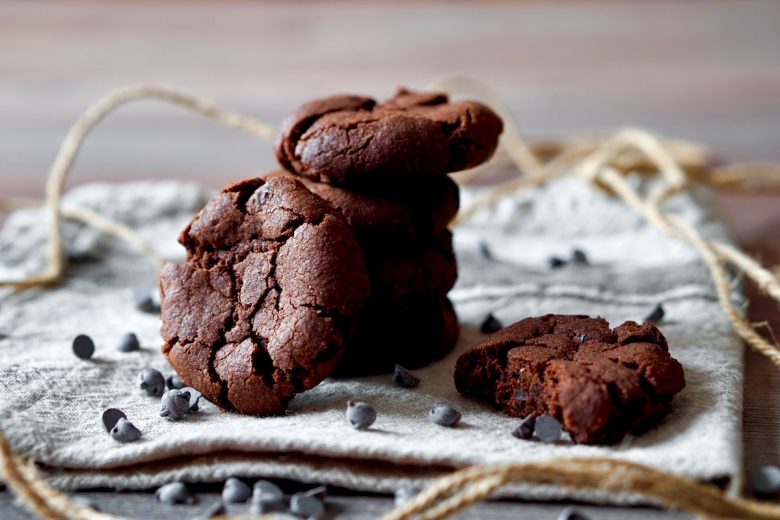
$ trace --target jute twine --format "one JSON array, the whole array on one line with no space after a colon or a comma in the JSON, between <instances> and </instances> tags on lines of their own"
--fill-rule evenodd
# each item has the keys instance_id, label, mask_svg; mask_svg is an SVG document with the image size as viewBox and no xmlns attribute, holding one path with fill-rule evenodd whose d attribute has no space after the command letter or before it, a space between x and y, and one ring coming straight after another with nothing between
<instances>
[{"instance_id":1,"label":"jute twine","mask_svg":"<svg viewBox=\"0 0 780 520\"><path fill-rule=\"evenodd\" d=\"M463 79L449 79L432 87L453 94L471 94L492 106L504 118L505 128L500 150L492 163L455 176L460 183L472 181L503 160L515 166L518 176L494 187L481 199L455 217L454 226L497 203L507 194L566 175L579 177L614 194L661 231L694 246L708 268L721 305L739 336L780 368L780 347L762 338L731 301L731 287L726 268L736 269L755 283L759 289L780 303L780 280L775 273L730 244L704 238L698 230L674 214L663 210L666 199L696 183L731 192L780 194L780 168L767 164L744 164L710 168L706 151L696 144L665 139L639 129L626 129L606 138L590 136L563 142L530 143L524 139L504 103L481 83ZM490 496L505 485L517 483L559 486L571 490L591 490L640 496L649 502L711 518L780 519L780 506L731 496L712 486L638 464L604 458L559 458L542 462L470 467L452 473L436 481L409 502L388 513L382 520L439 519L448 517ZM45 202L27 199L0 199L0 211L44 205L49 223L48 262L45 270L19 280L0 280L0 285L21 289L52 284L62 279L66 268L60 232L62 219L76 220L128 242L161 266L162 261L148 244L129 227L100 216L85 208L60 206L65 182L87 134L107 115L120 106L136 100L156 99L174 104L226 125L272 141L275 133L271 125L220 108L207 101L170 88L144 85L117 90L87 109L70 130L49 173ZM4 481L32 512L50 519L108 520L122 518L85 508L48 484L37 472L33 461L25 461L13 452L4 436L0 433L0 467ZM636 172L659 176L662 180L650 194L643 196L626 181L625 173ZM290 518L285 515L272 514L260 518Z\"/></svg>"}]
</instances>

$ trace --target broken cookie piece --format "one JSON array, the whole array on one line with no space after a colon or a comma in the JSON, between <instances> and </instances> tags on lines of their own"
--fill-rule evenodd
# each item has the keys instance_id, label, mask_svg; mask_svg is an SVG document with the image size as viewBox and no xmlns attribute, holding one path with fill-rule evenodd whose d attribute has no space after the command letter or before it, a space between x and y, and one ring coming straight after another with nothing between
<instances>
[{"instance_id":1,"label":"broken cookie piece","mask_svg":"<svg viewBox=\"0 0 780 520\"><path fill-rule=\"evenodd\" d=\"M275 178L267 180L253 179L231 185L214 197L181 234L180 241L188 252L187 264L166 264L161 274L163 353L185 383L219 406L247 414L265 415L283 412L293 395L313 387L332 372L341 355L357 316L370 292L366 266L352 230L333 208L293 178Z\"/></svg>"},{"instance_id":2,"label":"broken cookie piece","mask_svg":"<svg viewBox=\"0 0 780 520\"><path fill-rule=\"evenodd\" d=\"M575 442L589 444L603 444L617 442L629 431L641 431L651 426L669 410L673 396L684 388L685 382L682 365L669 354L666 340L657 328L649 323L626 322L613 330L604 319L578 315L547 315L542 317L525 319L501 330L466 352L458 359L455 372L455 384L460 393L490 403L508 415L518 417L548 414L559 420Z\"/></svg>"}]
</instances>

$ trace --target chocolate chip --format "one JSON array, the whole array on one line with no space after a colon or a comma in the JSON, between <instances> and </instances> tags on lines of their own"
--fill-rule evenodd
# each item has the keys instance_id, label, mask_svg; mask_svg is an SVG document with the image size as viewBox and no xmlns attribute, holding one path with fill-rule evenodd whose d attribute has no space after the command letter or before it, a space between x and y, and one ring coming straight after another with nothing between
<instances>
[{"instance_id":1,"label":"chocolate chip","mask_svg":"<svg viewBox=\"0 0 780 520\"><path fill-rule=\"evenodd\" d=\"M166 386L169 390L172 389L181 389L186 386L177 374L168 375L165 380Z\"/></svg>"},{"instance_id":2,"label":"chocolate chip","mask_svg":"<svg viewBox=\"0 0 780 520\"><path fill-rule=\"evenodd\" d=\"M497 332L503 328L503 324L496 318L495 318L492 313L485 318L480 327L480 331L484 334L491 334Z\"/></svg>"},{"instance_id":3,"label":"chocolate chip","mask_svg":"<svg viewBox=\"0 0 780 520\"><path fill-rule=\"evenodd\" d=\"M353 401L347 401L346 417L350 425L357 430L364 430L370 427L376 420L376 412L368 403Z\"/></svg>"},{"instance_id":4,"label":"chocolate chip","mask_svg":"<svg viewBox=\"0 0 780 520\"><path fill-rule=\"evenodd\" d=\"M536 420L536 415L530 414L521 420L520 424L510 433L515 437L519 439L528 440L532 438L534 431Z\"/></svg>"},{"instance_id":5,"label":"chocolate chip","mask_svg":"<svg viewBox=\"0 0 780 520\"><path fill-rule=\"evenodd\" d=\"M152 288L146 287L139 288L136 292L136 308L143 312L151 314L160 314L160 301L159 290L156 286Z\"/></svg>"},{"instance_id":6,"label":"chocolate chip","mask_svg":"<svg viewBox=\"0 0 780 520\"><path fill-rule=\"evenodd\" d=\"M644 318L644 322L653 323L651 324L656 324L660 323L663 319L665 315L665 311L662 304L657 304L649 314Z\"/></svg>"},{"instance_id":7,"label":"chocolate chip","mask_svg":"<svg viewBox=\"0 0 780 520\"><path fill-rule=\"evenodd\" d=\"M116 424L120 419L125 419L127 418L126 414L122 411L118 409L114 408L108 408L102 412L101 418L105 428L107 432L110 432L111 430Z\"/></svg>"},{"instance_id":8,"label":"chocolate chip","mask_svg":"<svg viewBox=\"0 0 780 520\"><path fill-rule=\"evenodd\" d=\"M585 252L579 249L574 249L572 255L572 262L576 265L585 265L589 264L588 258Z\"/></svg>"},{"instance_id":9,"label":"chocolate chip","mask_svg":"<svg viewBox=\"0 0 780 520\"><path fill-rule=\"evenodd\" d=\"M155 498L160 502L166 504L194 504L194 499L188 488L182 482L171 482L173 483L166 484L157 489L155 493Z\"/></svg>"},{"instance_id":10,"label":"chocolate chip","mask_svg":"<svg viewBox=\"0 0 780 520\"><path fill-rule=\"evenodd\" d=\"M140 389L144 390L148 396L157 397L162 396L165 390L165 380L161 373L155 369L151 368L145 368L138 374L137 378Z\"/></svg>"},{"instance_id":11,"label":"chocolate chip","mask_svg":"<svg viewBox=\"0 0 780 520\"><path fill-rule=\"evenodd\" d=\"M589 517L588 517L573 507L569 506L562 511L557 518L557 520L589 520Z\"/></svg>"},{"instance_id":12,"label":"chocolate chip","mask_svg":"<svg viewBox=\"0 0 780 520\"><path fill-rule=\"evenodd\" d=\"M72 345L73 352L79 359L87 360L91 358L95 350L95 346L93 341L88 335L80 334L74 338Z\"/></svg>"},{"instance_id":13,"label":"chocolate chip","mask_svg":"<svg viewBox=\"0 0 780 520\"><path fill-rule=\"evenodd\" d=\"M236 478L232 477L227 479L224 485L221 496L224 503L244 503L249 499L252 494L252 491L246 483Z\"/></svg>"},{"instance_id":14,"label":"chocolate chip","mask_svg":"<svg viewBox=\"0 0 780 520\"><path fill-rule=\"evenodd\" d=\"M126 334L122 337L118 346L118 350L122 352L129 352L136 351L140 349L140 343L135 333L130 332Z\"/></svg>"},{"instance_id":15,"label":"chocolate chip","mask_svg":"<svg viewBox=\"0 0 780 520\"><path fill-rule=\"evenodd\" d=\"M535 419L534 432L535 436L540 440L544 442L554 442L560 440L562 432L562 427L559 421L550 415L541 415Z\"/></svg>"},{"instance_id":16,"label":"chocolate chip","mask_svg":"<svg viewBox=\"0 0 780 520\"><path fill-rule=\"evenodd\" d=\"M551 269L557 269L562 267L566 265L566 261L560 258L556 257L550 257L548 260L548 264Z\"/></svg>"},{"instance_id":17,"label":"chocolate chip","mask_svg":"<svg viewBox=\"0 0 780 520\"><path fill-rule=\"evenodd\" d=\"M253 492L250 507L250 513L256 515L264 514L273 511L278 511L284 508L284 493L277 485L271 482L262 480L254 483Z\"/></svg>"},{"instance_id":18,"label":"chocolate chip","mask_svg":"<svg viewBox=\"0 0 780 520\"><path fill-rule=\"evenodd\" d=\"M190 393L186 391L174 390L170 390L164 393L161 400L161 407L160 416L176 421L181 419L190 412Z\"/></svg>"},{"instance_id":19,"label":"chocolate chip","mask_svg":"<svg viewBox=\"0 0 780 520\"><path fill-rule=\"evenodd\" d=\"M410 487L402 487L397 489L396 490L394 496L394 503L397 508L404 505L413 499L421 490L420 488Z\"/></svg>"},{"instance_id":20,"label":"chocolate chip","mask_svg":"<svg viewBox=\"0 0 780 520\"><path fill-rule=\"evenodd\" d=\"M119 442L132 442L138 440L142 436L142 432L125 418L120 418L109 432L110 436L115 440Z\"/></svg>"},{"instance_id":21,"label":"chocolate chip","mask_svg":"<svg viewBox=\"0 0 780 520\"><path fill-rule=\"evenodd\" d=\"M201 393L193 388L184 386L180 390L183 392L188 392L190 397L189 398L189 406L188 413L193 413L199 411L199 401L203 395Z\"/></svg>"},{"instance_id":22,"label":"chocolate chip","mask_svg":"<svg viewBox=\"0 0 780 520\"><path fill-rule=\"evenodd\" d=\"M323 502L317 498L303 493L297 493L292 495L290 503L290 512L294 515L310 519L319 519L323 517L325 510Z\"/></svg>"},{"instance_id":23,"label":"chocolate chip","mask_svg":"<svg viewBox=\"0 0 780 520\"><path fill-rule=\"evenodd\" d=\"M480 242L478 248L479 246L479 252L481 257L487 260L494 260L494 257L491 250L487 244L486 242Z\"/></svg>"},{"instance_id":24,"label":"chocolate chip","mask_svg":"<svg viewBox=\"0 0 780 520\"><path fill-rule=\"evenodd\" d=\"M394 370L393 378L392 379L394 384L399 387L406 388L413 388L418 386L420 382L420 379L413 375L406 369L400 365L396 364Z\"/></svg>"},{"instance_id":25,"label":"chocolate chip","mask_svg":"<svg viewBox=\"0 0 780 520\"><path fill-rule=\"evenodd\" d=\"M761 496L774 495L780 492L780 467L773 465L764 465L752 474L750 480L750 487L754 494Z\"/></svg>"},{"instance_id":26,"label":"chocolate chip","mask_svg":"<svg viewBox=\"0 0 780 520\"><path fill-rule=\"evenodd\" d=\"M430 420L436 424L447 427L453 427L458 424L462 417L460 413L449 405L442 403L437 403L430 409L428 416Z\"/></svg>"}]
</instances>

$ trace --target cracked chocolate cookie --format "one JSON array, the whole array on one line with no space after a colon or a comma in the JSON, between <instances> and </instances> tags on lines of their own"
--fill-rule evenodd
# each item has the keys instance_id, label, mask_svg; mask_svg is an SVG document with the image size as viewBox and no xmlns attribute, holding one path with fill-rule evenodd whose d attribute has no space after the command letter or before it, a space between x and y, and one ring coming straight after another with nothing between
<instances>
[{"instance_id":1,"label":"cracked chocolate cookie","mask_svg":"<svg viewBox=\"0 0 780 520\"><path fill-rule=\"evenodd\" d=\"M307 188L331 204L340 211L352 228L361 244L405 244L426 240L445 231L448 225L459 209L459 192L457 184L446 176L422 179L409 186L398 186L392 183L386 186L362 187L360 191L313 181L303 177L299 177ZM285 171L276 171L264 177L269 178L293 174Z\"/></svg>"},{"instance_id":2,"label":"cracked chocolate cookie","mask_svg":"<svg viewBox=\"0 0 780 520\"><path fill-rule=\"evenodd\" d=\"M293 395L313 387L334 370L369 291L367 269L353 231L335 210L292 177L267 180L252 179L229 186L213 198L180 235L180 242L187 248L187 264L166 264L161 273L163 352L182 380L219 406L247 414L272 414L282 412Z\"/></svg>"},{"instance_id":3,"label":"cracked chocolate cookie","mask_svg":"<svg viewBox=\"0 0 780 520\"><path fill-rule=\"evenodd\" d=\"M370 300L361 314L355 333L333 375L337 377L362 376L391 372L396 363L411 369L424 366L445 356L456 344L460 331L455 311L450 301L445 298L438 300L414 298L398 302L389 303Z\"/></svg>"},{"instance_id":4,"label":"cracked chocolate cookie","mask_svg":"<svg viewBox=\"0 0 780 520\"><path fill-rule=\"evenodd\" d=\"M649 323L639 324L629 321L612 330L604 319L584 316L547 315L542 317L525 319L501 330L463 354L456 363L455 382L458 392L490 403L508 415L522 417L532 414L549 414L559 419L576 443L598 444L618 442L628 431L641 431L652 425L669 410L672 398L685 387L683 368L680 363L669 355L666 339L655 326Z\"/></svg>"},{"instance_id":5,"label":"cracked chocolate cookie","mask_svg":"<svg viewBox=\"0 0 780 520\"><path fill-rule=\"evenodd\" d=\"M276 146L277 158L285 169L316 181L341 185L371 184L380 181L398 181L439 176L479 165L490 157L496 148L503 126L501 119L485 105L471 101L449 103L446 95L439 93L416 93L401 89L394 97L379 105L371 98L355 96L334 96L309 102L301 107L283 123Z\"/></svg>"}]
</instances>

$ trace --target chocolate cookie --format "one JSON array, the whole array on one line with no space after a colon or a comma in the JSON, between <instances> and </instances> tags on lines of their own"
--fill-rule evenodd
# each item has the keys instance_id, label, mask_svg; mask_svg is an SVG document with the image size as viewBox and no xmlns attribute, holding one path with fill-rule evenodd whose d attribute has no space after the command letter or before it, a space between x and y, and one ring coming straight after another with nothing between
<instances>
[{"instance_id":1,"label":"chocolate cookie","mask_svg":"<svg viewBox=\"0 0 780 520\"><path fill-rule=\"evenodd\" d=\"M375 248L361 244L368 270L373 300L388 302L398 301L407 298L442 299L454 285L457 279L457 264L452 243L452 233L446 230L424 245L415 245L405 249Z\"/></svg>"},{"instance_id":2,"label":"chocolate cookie","mask_svg":"<svg viewBox=\"0 0 780 520\"><path fill-rule=\"evenodd\" d=\"M378 181L398 181L438 176L476 166L488 159L494 151L503 128L502 120L488 107L473 101L449 103L446 95L439 93L415 93L401 89L393 98L379 105L369 98L354 96L334 96L306 103L283 123L276 146L277 159L287 170L320 182L343 185L372 184Z\"/></svg>"},{"instance_id":3,"label":"chocolate cookie","mask_svg":"<svg viewBox=\"0 0 780 520\"><path fill-rule=\"evenodd\" d=\"M417 298L393 303L381 303L370 299L361 315L352 340L349 344L333 375L337 377L362 376L391 372L397 363L407 368L419 368L441 358L451 351L457 341L460 331L454 308L448 299L430 300Z\"/></svg>"},{"instance_id":4,"label":"chocolate cookie","mask_svg":"<svg viewBox=\"0 0 780 520\"><path fill-rule=\"evenodd\" d=\"M311 190L339 210L353 229L359 241L363 244L388 243L401 244L428 239L445 231L448 225L459 209L459 192L457 184L445 175L437 178L421 179L410 186L390 184L381 188L370 186L355 190L314 181L301 177L297 177ZM283 170L266 176L268 178L292 174Z\"/></svg>"},{"instance_id":5,"label":"chocolate cookie","mask_svg":"<svg viewBox=\"0 0 780 520\"><path fill-rule=\"evenodd\" d=\"M293 395L315 386L332 372L342 353L359 311L369 294L367 270L357 242L349 226L335 210L293 178L278 178L267 181L252 179L229 186L211 200L181 234L180 241L188 251L187 264L166 264L161 274L163 352L184 382L221 407L249 414L270 414L282 412Z\"/></svg>"},{"instance_id":6,"label":"chocolate cookie","mask_svg":"<svg viewBox=\"0 0 780 520\"><path fill-rule=\"evenodd\" d=\"M669 410L672 397L685 387L683 368L679 362L670 356L665 338L655 326L649 323L639 324L629 321L612 330L604 319L581 316L546 315L542 317L525 319L499 331L465 353L458 359L455 371L455 384L460 393L491 403L510 416L524 417L530 414L550 414L560 420L575 442L590 444L612 443L620 440L627 431L640 431L648 427Z\"/></svg>"}]
</instances>

